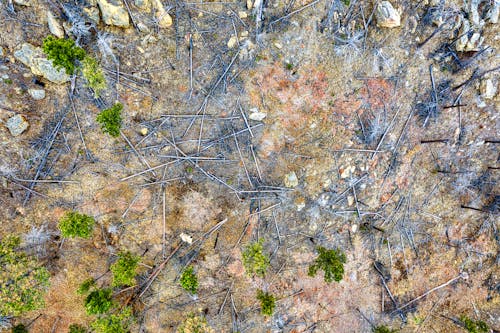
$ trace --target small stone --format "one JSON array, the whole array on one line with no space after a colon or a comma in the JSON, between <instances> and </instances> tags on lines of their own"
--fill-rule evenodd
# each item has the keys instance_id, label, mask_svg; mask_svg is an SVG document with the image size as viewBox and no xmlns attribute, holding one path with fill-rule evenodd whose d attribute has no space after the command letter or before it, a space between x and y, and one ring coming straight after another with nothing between
<instances>
[{"instance_id":1,"label":"small stone","mask_svg":"<svg viewBox=\"0 0 500 333\"><path fill-rule=\"evenodd\" d=\"M250 9L248 10L252 9L253 5L253 0L247 0L246 3L247 9Z\"/></svg>"},{"instance_id":2,"label":"small stone","mask_svg":"<svg viewBox=\"0 0 500 333\"><path fill-rule=\"evenodd\" d=\"M18 136L24 132L29 126L28 122L23 115L18 114L8 119L6 125L10 132L13 136Z\"/></svg>"},{"instance_id":3,"label":"small stone","mask_svg":"<svg viewBox=\"0 0 500 333\"><path fill-rule=\"evenodd\" d=\"M348 196L347 198L348 206L353 206L354 202L354 197L352 196Z\"/></svg>"},{"instance_id":4,"label":"small stone","mask_svg":"<svg viewBox=\"0 0 500 333\"><path fill-rule=\"evenodd\" d=\"M123 6L122 3L115 0L97 0L97 2L101 11L103 20L106 25L111 25L120 27L125 28L129 27L129 16L126 10Z\"/></svg>"},{"instance_id":5,"label":"small stone","mask_svg":"<svg viewBox=\"0 0 500 333\"><path fill-rule=\"evenodd\" d=\"M171 26L172 26L173 22L172 17L167 12L163 6L162 2L159 0L152 0L152 5L155 10L155 15L156 19L158 22L158 26L161 28L167 28Z\"/></svg>"},{"instance_id":6,"label":"small stone","mask_svg":"<svg viewBox=\"0 0 500 333\"><path fill-rule=\"evenodd\" d=\"M140 22L138 22L137 25L137 27L140 32L149 33L150 31L150 30L144 23Z\"/></svg>"},{"instance_id":7,"label":"small stone","mask_svg":"<svg viewBox=\"0 0 500 333\"><path fill-rule=\"evenodd\" d=\"M359 227L358 224L353 224L351 227L351 231L352 233L356 233L357 232Z\"/></svg>"},{"instance_id":8,"label":"small stone","mask_svg":"<svg viewBox=\"0 0 500 333\"><path fill-rule=\"evenodd\" d=\"M43 89L28 89L28 92L34 100L41 100L45 98L46 94L45 90Z\"/></svg>"},{"instance_id":9,"label":"small stone","mask_svg":"<svg viewBox=\"0 0 500 333\"><path fill-rule=\"evenodd\" d=\"M243 19L248 17L248 16L247 12L243 11L239 11L238 14L239 18Z\"/></svg>"},{"instance_id":10,"label":"small stone","mask_svg":"<svg viewBox=\"0 0 500 333\"><path fill-rule=\"evenodd\" d=\"M192 236L189 235L184 233L181 233L180 236L181 240L186 243L191 244L192 244L193 240Z\"/></svg>"},{"instance_id":11,"label":"small stone","mask_svg":"<svg viewBox=\"0 0 500 333\"><path fill-rule=\"evenodd\" d=\"M148 132L148 128L144 128L146 127L142 128L141 128L139 132L142 136L146 136L147 135L149 131Z\"/></svg>"},{"instance_id":12,"label":"small stone","mask_svg":"<svg viewBox=\"0 0 500 333\"><path fill-rule=\"evenodd\" d=\"M227 47L231 49L232 48L233 48L237 45L238 41L238 38L236 36L232 36L232 38L231 36L227 43Z\"/></svg>"},{"instance_id":13,"label":"small stone","mask_svg":"<svg viewBox=\"0 0 500 333\"><path fill-rule=\"evenodd\" d=\"M304 197L300 197L295 200L295 202L296 208L299 212L303 210L304 207L305 209L306 203L305 199Z\"/></svg>"},{"instance_id":14,"label":"small stone","mask_svg":"<svg viewBox=\"0 0 500 333\"><path fill-rule=\"evenodd\" d=\"M392 28L397 27L401 25L401 18L399 13L397 12L389 1L383 1L378 4L376 12L377 24L380 27Z\"/></svg>"},{"instance_id":15,"label":"small stone","mask_svg":"<svg viewBox=\"0 0 500 333\"><path fill-rule=\"evenodd\" d=\"M498 22L500 11L500 0L495 0L494 3L488 12L486 16L488 18L489 22L493 24L497 24Z\"/></svg>"},{"instance_id":16,"label":"small stone","mask_svg":"<svg viewBox=\"0 0 500 333\"><path fill-rule=\"evenodd\" d=\"M96 7L86 7L88 8L83 8L83 10L89 18L91 20L96 24L99 24L100 22L100 16L99 9Z\"/></svg>"},{"instance_id":17,"label":"small stone","mask_svg":"<svg viewBox=\"0 0 500 333\"><path fill-rule=\"evenodd\" d=\"M31 6L31 5L29 1L30 0L14 0L14 3L18 5L27 6Z\"/></svg>"},{"instance_id":18,"label":"small stone","mask_svg":"<svg viewBox=\"0 0 500 333\"><path fill-rule=\"evenodd\" d=\"M266 118L267 114L268 113L263 112L259 112L257 108L253 108L251 109L250 110L249 119L256 121L261 121Z\"/></svg>"},{"instance_id":19,"label":"small stone","mask_svg":"<svg viewBox=\"0 0 500 333\"><path fill-rule=\"evenodd\" d=\"M467 43L465 47L465 51L479 51L482 44L484 40L484 37L480 37L482 36L478 33L476 31L471 37Z\"/></svg>"},{"instance_id":20,"label":"small stone","mask_svg":"<svg viewBox=\"0 0 500 333\"><path fill-rule=\"evenodd\" d=\"M274 45L276 48L281 49L283 48L283 45L281 43L277 42L275 42Z\"/></svg>"},{"instance_id":21,"label":"small stone","mask_svg":"<svg viewBox=\"0 0 500 333\"><path fill-rule=\"evenodd\" d=\"M40 47L36 47L28 43L23 43L20 49L19 49L14 52L14 57L21 62L30 68L33 74L42 76L48 80L52 82L60 84L69 81L70 79L69 75L67 75L64 69L57 69L53 66L52 61L48 60Z\"/></svg>"},{"instance_id":22,"label":"small stone","mask_svg":"<svg viewBox=\"0 0 500 333\"><path fill-rule=\"evenodd\" d=\"M343 179L351 177L353 175L356 168L355 166L348 166L345 168L341 168L340 175L341 178Z\"/></svg>"},{"instance_id":23,"label":"small stone","mask_svg":"<svg viewBox=\"0 0 500 333\"><path fill-rule=\"evenodd\" d=\"M50 32L54 35L59 38L63 38L65 34L62 26L51 11L47 11L47 21L49 29Z\"/></svg>"},{"instance_id":24,"label":"small stone","mask_svg":"<svg viewBox=\"0 0 500 333\"><path fill-rule=\"evenodd\" d=\"M492 79L483 79L481 82L480 88L481 96L486 99L492 99L496 96L497 90L497 86L493 81Z\"/></svg>"},{"instance_id":25,"label":"small stone","mask_svg":"<svg viewBox=\"0 0 500 333\"><path fill-rule=\"evenodd\" d=\"M285 187L289 188L293 188L297 186L298 186L299 182L296 174L293 171L285 175L284 182Z\"/></svg>"},{"instance_id":26,"label":"small stone","mask_svg":"<svg viewBox=\"0 0 500 333\"><path fill-rule=\"evenodd\" d=\"M140 9L143 10L147 10L150 6L150 1L148 0L134 0L134 5Z\"/></svg>"},{"instance_id":27,"label":"small stone","mask_svg":"<svg viewBox=\"0 0 500 333\"><path fill-rule=\"evenodd\" d=\"M0 46L0 57L4 57L5 56L5 52L3 48L3 47Z\"/></svg>"},{"instance_id":28,"label":"small stone","mask_svg":"<svg viewBox=\"0 0 500 333\"><path fill-rule=\"evenodd\" d=\"M242 31L240 34L240 37L248 37L249 36L249 32L245 30L246 31Z\"/></svg>"}]
</instances>

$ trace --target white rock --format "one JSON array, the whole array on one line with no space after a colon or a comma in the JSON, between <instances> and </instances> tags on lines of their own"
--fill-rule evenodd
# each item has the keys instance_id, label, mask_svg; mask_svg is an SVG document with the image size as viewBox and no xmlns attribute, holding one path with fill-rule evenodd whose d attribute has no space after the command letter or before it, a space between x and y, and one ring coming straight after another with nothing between
<instances>
[{"instance_id":1,"label":"white rock","mask_svg":"<svg viewBox=\"0 0 500 333\"><path fill-rule=\"evenodd\" d=\"M17 136L21 134L29 127L29 123L23 115L18 114L14 116L8 119L9 120L5 123L10 132L13 136Z\"/></svg>"},{"instance_id":2,"label":"white rock","mask_svg":"<svg viewBox=\"0 0 500 333\"><path fill-rule=\"evenodd\" d=\"M343 179L350 177L353 175L356 168L355 166L348 166L344 168L342 168L341 174L340 172L340 177Z\"/></svg>"},{"instance_id":3,"label":"white rock","mask_svg":"<svg viewBox=\"0 0 500 333\"><path fill-rule=\"evenodd\" d=\"M34 100L41 100L45 98L46 94L44 89L28 89L28 92Z\"/></svg>"},{"instance_id":4,"label":"white rock","mask_svg":"<svg viewBox=\"0 0 500 333\"><path fill-rule=\"evenodd\" d=\"M348 196L347 198L348 206L353 206L354 202L354 197L352 196Z\"/></svg>"},{"instance_id":5,"label":"white rock","mask_svg":"<svg viewBox=\"0 0 500 333\"><path fill-rule=\"evenodd\" d=\"M54 35L59 38L63 38L65 34L62 26L57 20L51 11L47 11L47 21L49 29L50 32Z\"/></svg>"},{"instance_id":6,"label":"white rock","mask_svg":"<svg viewBox=\"0 0 500 333\"><path fill-rule=\"evenodd\" d=\"M259 112L258 109L254 108L252 109L250 109L249 119L257 121L261 121L266 118L267 114L268 113L263 112Z\"/></svg>"},{"instance_id":7,"label":"white rock","mask_svg":"<svg viewBox=\"0 0 500 333\"><path fill-rule=\"evenodd\" d=\"M235 36L231 36L227 43L227 47L231 49L232 48L233 48L237 45L238 41L238 38Z\"/></svg>"},{"instance_id":8,"label":"white rock","mask_svg":"<svg viewBox=\"0 0 500 333\"><path fill-rule=\"evenodd\" d=\"M490 9L487 14L487 17L490 23L495 24L499 23L498 22L500 11L500 0L495 0L494 3Z\"/></svg>"},{"instance_id":9,"label":"white rock","mask_svg":"<svg viewBox=\"0 0 500 333\"><path fill-rule=\"evenodd\" d=\"M247 0L246 3L247 10L248 8L249 10L253 8L253 0Z\"/></svg>"},{"instance_id":10,"label":"white rock","mask_svg":"<svg viewBox=\"0 0 500 333\"><path fill-rule=\"evenodd\" d=\"M248 16L247 12L243 11L239 11L238 14L239 18L243 19L248 17Z\"/></svg>"},{"instance_id":11,"label":"white rock","mask_svg":"<svg viewBox=\"0 0 500 333\"><path fill-rule=\"evenodd\" d=\"M298 186L299 182L296 174L293 171L285 175L284 182L285 187L289 188L293 188L297 186Z\"/></svg>"},{"instance_id":12,"label":"white rock","mask_svg":"<svg viewBox=\"0 0 500 333\"><path fill-rule=\"evenodd\" d=\"M120 27L125 28L129 27L130 22L129 21L129 16L127 12L122 3L114 0L97 0L97 2L101 11L103 20L106 25L111 25Z\"/></svg>"},{"instance_id":13,"label":"white rock","mask_svg":"<svg viewBox=\"0 0 500 333\"><path fill-rule=\"evenodd\" d=\"M27 6L31 6L31 5L29 1L30 0L14 0L14 3L18 5Z\"/></svg>"},{"instance_id":14,"label":"white rock","mask_svg":"<svg viewBox=\"0 0 500 333\"><path fill-rule=\"evenodd\" d=\"M144 127L145 128L141 128L139 132L142 136L146 136L148 133L148 128Z\"/></svg>"},{"instance_id":15,"label":"white rock","mask_svg":"<svg viewBox=\"0 0 500 333\"><path fill-rule=\"evenodd\" d=\"M351 227L351 231L354 233L356 233L358 230L359 226L357 224L353 224Z\"/></svg>"},{"instance_id":16,"label":"white rock","mask_svg":"<svg viewBox=\"0 0 500 333\"><path fill-rule=\"evenodd\" d=\"M52 61L48 60L40 47L36 47L28 43L23 43L20 49L19 49L14 52L14 57L21 62L30 68L33 74L43 76L48 80L52 82L60 84L69 81L70 79L69 75L67 75L64 69L57 69L53 66Z\"/></svg>"},{"instance_id":17,"label":"white rock","mask_svg":"<svg viewBox=\"0 0 500 333\"><path fill-rule=\"evenodd\" d=\"M465 48L465 51L479 51L482 44L484 40L484 37L481 37L481 35L479 33L475 32L468 41Z\"/></svg>"},{"instance_id":18,"label":"white rock","mask_svg":"<svg viewBox=\"0 0 500 333\"><path fill-rule=\"evenodd\" d=\"M378 4L376 12L377 24L379 27L383 27L392 28L397 27L401 25L401 18L399 13L397 12L389 1L383 1Z\"/></svg>"},{"instance_id":19,"label":"white rock","mask_svg":"<svg viewBox=\"0 0 500 333\"><path fill-rule=\"evenodd\" d=\"M492 99L496 96L497 90L497 86L493 81L492 79L483 79L481 82L480 88L481 96L486 99Z\"/></svg>"},{"instance_id":20,"label":"white rock","mask_svg":"<svg viewBox=\"0 0 500 333\"><path fill-rule=\"evenodd\" d=\"M192 244L193 240L192 236L189 235L184 233L181 233L180 236L181 240L186 243L191 244Z\"/></svg>"}]
</instances>

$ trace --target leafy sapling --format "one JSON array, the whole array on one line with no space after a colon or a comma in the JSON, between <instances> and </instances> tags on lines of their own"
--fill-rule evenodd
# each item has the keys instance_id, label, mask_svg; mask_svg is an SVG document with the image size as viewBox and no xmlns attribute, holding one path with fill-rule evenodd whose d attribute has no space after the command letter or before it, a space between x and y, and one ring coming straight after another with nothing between
<instances>
[{"instance_id":1,"label":"leafy sapling","mask_svg":"<svg viewBox=\"0 0 500 333\"><path fill-rule=\"evenodd\" d=\"M110 269L113 275L113 279L112 286L129 286L134 284L135 280L136 272L140 258L128 251L127 252L121 253L117 256L119 257L117 261L111 265Z\"/></svg>"},{"instance_id":2,"label":"leafy sapling","mask_svg":"<svg viewBox=\"0 0 500 333\"><path fill-rule=\"evenodd\" d=\"M75 42L71 39L57 38L53 36L48 36L43 40L43 44L42 48L48 59L52 61L53 65L57 68L64 68L68 75L73 75L78 65L77 61L82 61L85 56L85 51L81 48L75 45Z\"/></svg>"},{"instance_id":3,"label":"leafy sapling","mask_svg":"<svg viewBox=\"0 0 500 333\"><path fill-rule=\"evenodd\" d=\"M93 291L86 297L85 302L85 306L86 310L89 315L96 314L102 314L107 312L111 308L112 304L112 290L108 288L103 289L98 289Z\"/></svg>"},{"instance_id":4,"label":"leafy sapling","mask_svg":"<svg viewBox=\"0 0 500 333\"><path fill-rule=\"evenodd\" d=\"M246 247L243 253L243 264L248 275L250 276L254 274L260 277L264 277L267 269L270 264L270 260L268 256L263 253L263 244L262 239L253 243Z\"/></svg>"},{"instance_id":5,"label":"leafy sapling","mask_svg":"<svg viewBox=\"0 0 500 333\"><path fill-rule=\"evenodd\" d=\"M105 77L103 71L94 57L86 56L82 62L82 73L87 82L87 86L93 90L95 98L98 98L103 90L105 90L107 86Z\"/></svg>"},{"instance_id":6,"label":"leafy sapling","mask_svg":"<svg viewBox=\"0 0 500 333\"><path fill-rule=\"evenodd\" d=\"M319 254L314 263L310 267L309 265L308 275L312 277L316 276L318 270L324 270L324 278L325 282L330 283L333 281L339 282L342 280L344 272L344 265L346 262L346 257L344 253L339 250L333 249L329 250L321 246L317 248Z\"/></svg>"},{"instance_id":7,"label":"leafy sapling","mask_svg":"<svg viewBox=\"0 0 500 333\"><path fill-rule=\"evenodd\" d=\"M99 113L96 118L97 122L101 124L101 127L104 133L107 133L113 137L117 137L120 135L121 123L122 123L121 112L124 106L120 103L116 103L115 105L110 108L104 110Z\"/></svg>"},{"instance_id":8,"label":"leafy sapling","mask_svg":"<svg viewBox=\"0 0 500 333\"><path fill-rule=\"evenodd\" d=\"M113 311L113 313L108 313L102 316L99 316L95 321L91 323L92 332L97 333L126 333L130 332L130 327L134 320L131 308L130 307L126 307L118 311Z\"/></svg>"},{"instance_id":9,"label":"leafy sapling","mask_svg":"<svg viewBox=\"0 0 500 333\"><path fill-rule=\"evenodd\" d=\"M86 328L80 325L76 324L72 324L69 326L69 330L68 333L86 333L89 331Z\"/></svg>"},{"instance_id":10,"label":"leafy sapling","mask_svg":"<svg viewBox=\"0 0 500 333\"><path fill-rule=\"evenodd\" d=\"M15 326L14 326L11 331L13 333L30 333L24 324L19 324Z\"/></svg>"},{"instance_id":11,"label":"leafy sapling","mask_svg":"<svg viewBox=\"0 0 500 333\"><path fill-rule=\"evenodd\" d=\"M460 317L460 320L463 324L467 332L472 333L486 333L490 332L490 328L489 327L485 322L481 320L475 321L464 315Z\"/></svg>"},{"instance_id":12,"label":"leafy sapling","mask_svg":"<svg viewBox=\"0 0 500 333\"><path fill-rule=\"evenodd\" d=\"M59 222L59 228L63 237L68 237L72 238L77 237L86 238L90 238L92 234L95 222L94 218L90 216L76 212L75 210L71 212L67 212Z\"/></svg>"},{"instance_id":13,"label":"leafy sapling","mask_svg":"<svg viewBox=\"0 0 500 333\"><path fill-rule=\"evenodd\" d=\"M197 293L198 285L198 281L197 277L193 271L193 267L191 266L187 268L182 272L180 280L180 284L182 287L184 289L191 294L194 295Z\"/></svg>"},{"instance_id":14,"label":"leafy sapling","mask_svg":"<svg viewBox=\"0 0 500 333\"><path fill-rule=\"evenodd\" d=\"M271 294L263 291L259 289L257 292L257 298L260 302L261 308L261 313L265 316L270 316L274 313L275 305L275 299L274 295Z\"/></svg>"},{"instance_id":15,"label":"leafy sapling","mask_svg":"<svg viewBox=\"0 0 500 333\"><path fill-rule=\"evenodd\" d=\"M374 327L373 326L372 331L374 333L395 333L398 331L388 328L387 326L383 325L379 325Z\"/></svg>"},{"instance_id":16,"label":"leafy sapling","mask_svg":"<svg viewBox=\"0 0 500 333\"><path fill-rule=\"evenodd\" d=\"M79 287L77 291L77 293L81 295L86 294L88 293L93 286L95 286L95 280L92 278L88 278L90 279L86 279Z\"/></svg>"}]
</instances>

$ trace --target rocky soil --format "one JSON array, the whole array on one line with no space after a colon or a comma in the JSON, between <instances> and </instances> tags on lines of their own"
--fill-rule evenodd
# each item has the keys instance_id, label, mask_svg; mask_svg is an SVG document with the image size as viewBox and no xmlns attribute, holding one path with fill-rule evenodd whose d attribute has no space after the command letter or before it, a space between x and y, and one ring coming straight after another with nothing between
<instances>
[{"instance_id":1,"label":"rocky soil","mask_svg":"<svg viewBox=\"0 0 500 333\"><path fill-rule=\"evenodd\" d=\"M88 277L98 278L98 285L110 285L109 267L119 251L128 250L142 257L136 286L115 292L116 299L133 307L136 319L131 332L175 332L190 312L204 316L215 332L369 332L380 324L402 332L466 332L459 318L463 316L486 322L492 331L500 329L499 151L499 0L417 1L322 0L197 2L146 0L97 0L73 1L5 0L0 6L0 239L11 233L22 236L24 246L52 273L44 308L9 320L11 324L24 323L33 332L66 332L72 322L87 326L94 318L87 315L77 288ZM72 39L101 63L108 87L97 99L80 74L70 76L54 67L39 48L48 34ZM318 246L341 249L347 256L343 281L326 284L321 273L314 278L307 275ZM96 217L97 225L91 240L61 239L57 221L71 209ZM263 279L246 275L241 254L246 245L261 238L272 265ZM124 104L122 134L115 139L103 133L95 119L98 112L118 101ZM179 273L191 263L201 284L196 298L187 294L179 285ZM256 296L258 288L277 296L274 315L263 317Z\"/></svg>"}]
</instances>

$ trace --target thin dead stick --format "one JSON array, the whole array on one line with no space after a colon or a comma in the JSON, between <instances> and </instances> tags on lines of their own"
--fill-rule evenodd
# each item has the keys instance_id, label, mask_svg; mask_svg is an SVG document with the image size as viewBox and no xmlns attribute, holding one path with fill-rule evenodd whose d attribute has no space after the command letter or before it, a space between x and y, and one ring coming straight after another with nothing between
<instances>
[{"instance_id":1,"label":"thin dead stick","mask_svg":"<svg viewBox=\"0 0 500 333\"><path fill-rule=\"evenodd\" d=\"M234 138L235 142L240 158L241 161L246 174L249 184L253 189L254 187L254 186L252 182L247 168L242 154L239 145L238 140L236 135L234 135ZM233 129L233 135L235 132L233 127Z\"/></svg>"},{"instance_id":2,"label":"thin dead stick","mask_svg":"<svg viewBox=\"0 0 500 333\"><path fill-rule=\"evenodd\" d=\"M220 308L219 307L218 315L220 315L221 314L226 303L228 297L232 289L234 282L235 281L232 281L231 285L228 289L223 302Z\"/></svg>"},{"instance_id":3,"label":"thin dead stick","mask_svg":"<svg viewBox=\"0 0 500 333\"><path fill-rule=\"evenodd\" d=\"M259 215L264 212L269 210L273 209L273 208L278 206L282 204L281 203L277 203L277 204L272 205L268 207L251 214L247 215L247 219L248 218L255 215Z\"/></svg>"},{"instance_id":4,"label":"thin dead stick","mask_svg":"<svg viewBox=\"0 0 500 333\"><path fill-rule=\"evenodd\" d=\"M79 131L80 138L84 147L84 149L88 160L89 159L90 161L91 157L90 154L86 145L83 135L80 125L73 99L72 94L72 92L68 90L68 94L72 110L76 121L77 127Z\"/></svg>"},{"instance_id":5,"label":"thin dead stick","mask_svg":"<svg viewBox=\"0 0 500 333\"><path fill-rule=\"evenodd\" d=\"M239 102L238 100L238 106L241 114L247 127L252 138L254 137L253 132L252 132L246 116L242 108L240 103Z\"/></svg>"},{"instance_id":6,"label":"thin dead stick","mask_svg":"<svg viewBox=\"0 0 500 333\"><path fill-rule=\"evenodd\" d=\"M167 162L154 167L151 167L147 169L137 173L120 179L120 181L125 181L132 178L136 177L151 171L154 170L173 164L178 162L178 160L174 160L174 161Z\"/></svg>"},{"instance_id":7,"label":"thin dead stick","mask_svg":"<svg viewBox=\"0 0 500 333\"><path fill-rule=\"evenodd\" d=\"M125 217L130 209L137 200L139 197L141 193L142 195L142 190L140 190L135 196L122 215L122 219L125 218Z\"/></svg>"},{"instance_id":8,"label":"thin dead stick","mask_svg":"<svg viewBox=\"0 0 500 333\"><path fill-rule=\"evenodd\" d=\"M164 261L163 260L160 264L153 272L149 277L147 281L146 285L139 295L139 299L149 288L154 281L165 266L176 253L181 248L182 244L179 244Z\"/></svg>"},{"instance_id":9,"label":"thin dead stick","mask_svg":"<svg viewBox=\"0 0 500 333\"><path fill-rule=\"evenodd\" d=\"M151 169L150 171L155 178L156 176L156 174L147 161L142 154L139 153L134 146L130 141L121 130L120 133L120 134L131 148L134 152L145 165L150 169Z\"/></svg>"},{"instance_id":10,"label":"thin dead stick","mask_svg":"<svg viewBox=\"0 0 500 333\"><path fill-rule=\"evenodd\" d=\"M166 255L166 190L165 186L162 186L162 219L163 223L162 242L162 255L164 259Z\"/></svg>"},{"instance_id":11,"label":"thin dead stick","mask_svg":"<svg viewBox=\"0 0 500 333\"><path fill-rule=\"evenodd\" d=\"M252 143L250 146L251 153L252 151L252 156L254 160L259 179L261 182L263 181L261 172L259 166L258 161L256 157L253 145ZM250 131L250 128L249 129Z\"/></svg>"},{"instance_id":12,"label":"thin dead stick","mask_svg":"<svg viewBox=\"0 0 500 333\"><path fill-rule=\"evenodd\" d=\"M431 289L423 294L408 302L400 307L399 307L390 314L400 311L408 306L425 297L431 293L442 288L447 286L456 281L459 279L467 279L467 274L465 273L460 273L457 277L453 278L442 284L438 286Z\"/></svg>"},{"instance_id":13,"label":"thin dead stick","mask_svg":"<svg viewBox=\"0 0 500 333\"><path fill-rule=\"evenodd\" d=\"M136 24L133 16L130 10L129 5L127 0L123 0L126 6L127 10L128 13L131 19L133 25L136 30L139 31L139 30Z\"/></svg>"},{"instance_id":14,"label":"thin dead stick","mask_svg":"<svg viewBox=\"0 0 500 333\"><path fill-rule=\"evenodd\" d=\"M285 19L310 7L316 4L322 0L316 0L311 3L304 6L294 11L290 12L290 13L275 20L269 23L271 24L268 25L272 26L272 25Z\"/></svg>"},{"instance_id":15,"label":"thin dead stick","mask_svg":"<svg viewBox=\"0 0 500 333\"><path fill-rule=\"evenodd\" d=\"M36 179L30 180L26 179L12 178L13 180L22 182L26 182L43 183L71 183L80 184L80 182L79 181L65 180L34 180Z\"/></svg>"},{"instance_id":16,"label":"thin dead stick","mask_svg":"<svg viewBox=\"0 0 500 333\"><path fill-rule=\"evenodd\" d=\"M201 151L204 151L208 149L216 143L224 140L233 136L234 135L238 135L250 130L253 129L263 126L265 124L260 123L249 128L246 128L236 132L236 133L233 134L233 133L223 136L219 138L208 141L207 144Z\"/></svg>"},{"instance_id":17,"label":"thin dead stick","mask_svg":"<svg viewBox=\"0 0 500 333\"><path fill-rule=\"evenodd\" d=\"M390 123L384 132L377 145L375 149L377 151L378 151L384 140L388 132L392 126L401 109L400 106L392 119ZM377 152L373 152L372 156L371 154L371 159L372 159L376 156Z\"/></svg>"}]
</instances>

